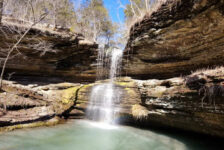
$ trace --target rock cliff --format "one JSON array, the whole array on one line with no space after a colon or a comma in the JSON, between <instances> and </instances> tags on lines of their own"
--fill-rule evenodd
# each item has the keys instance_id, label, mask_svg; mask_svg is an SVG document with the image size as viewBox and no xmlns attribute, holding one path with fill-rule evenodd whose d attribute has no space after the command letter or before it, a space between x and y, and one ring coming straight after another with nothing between
<instances>
[{"instance_id":1,"label":"rock cliff","mask_svg":"<svg viewBox=\"0 0 224 150\"><path fill-rule=\"evenodd\" d=\"M97 54L98 45L85 39L81 34L72 33L69 29L61 28L55 28L50 25L44 24L38 24L30 29L30 30L11 55L6 67L5 78L12 81L4 80L0 94L0 132L19 128L40 126L47 125L53 125L59 123L74 106L76 99L76 93L82 86L79 82L90 82L95 81L96 71L95 63ZM6 57L9 50L17 41L21 35L29 29L32 23L3 16L1 25L0 26L0 40L2 41L0 44L0 69L2 69L3 62ZM66 81L72 81L77 83L77 84L65 82Z\"/></svg>"},{"instance_id":2,"label":"rock cliff","mask_svg":"<svg viewBox=\"0 0 224 150\"><path fill-rule=\"evenodd\" d=\"M116 102L116 106L120 108L119 116L117 114L117 120L127 122L137 122L141 125L161 127L167 127L176 128L184 130L216 136L224 137L224 100L223 102L224 94L224 68L223 67L212 70L205 70L197 72L184 78L179 77L163 80L134 80L130 78L121 78L115 82L115 86L122 92L120 102ZM80 111L84 116L89 99L91 88L101 83L104 83L108 81L100 81L100 82L83 86L78 92L76 104L74 112Z\"/></svg>"},{"instance_id":3,"label":"rock cliff","mask_svg":"<svg viewBox=\"0 0 224 150\"><path fill-rule=\"evenodd\" d=\"M97 44L87 40L80 34L71 33L69 29L57 28L50 27L50 25L42 25L37 25L32 28L21 42L7 63L6 72L10 73L14 72L14 76L45 76L58 77L67 79L70 78L77 81L95 81L95 68L93 64L95 63L97 54ZM3 17L2 24L0 32L0 41L1 39L0 47L1 51L0 56L1 58L5 58L7 53L9 49L18 39L30 26L30 22L24 22L8 17Z\"/></svg>"},{"instance_id":4,"label":"rock cliff","mask_svg":"<svg viewBox=\"0 0 224 150\"><path fill-rule=\"evenodd\" d=\"M130 38L126 47L124 62L123 74L126 74L137 79L133 79L126 77L119 78L115 83L115 90L121 91L121 100L114 106L121 108L117 118L119 120L138 122L142 125L169 127L181 129L215 136L224 137L224 68L222 67L207 70L203 70L190 74L190 72L199 68L209 67L219 65L223 65L224 55L224 0L171 0L164 3L158 10L134 25L130 32ZM26 126L31 127L42 125L51 125L59 122L59 117L84 118L89 101L91 91L94 86L109 82L106 80L97 82L90 84L84 84L64 83L64 80L73 79L78 82L95 80L96 70L94 63L96 59L96 51L97 45L88 41L80 34L73 34L65 29L53 29L46 27L37 26L31 30L18 47L17 51L13 54L8 63L7 68L8 73L15 72L11 79L20 76L13 81L3 81L3 91L0 91L0 131L10 130ZM5 41L0 43L1 52L0 57L4 57L7 51L8 46L15 42L19 35L25 31L28 26L22 25L11 18L3 18L3 24L0 31L0 40ZM62 83L53 84L54 77L58 77L57 81ZM41 78L41 81L37 80L34 76ZM9 110L6 112L2 109L5 107ZM18 27L20 33L16 32ZM138 79L146 79L148 80L136 80ZM16 30L8 30L15 28ZM187 75L182 77L179 75Z\"/></svg>"},{"instance_id":5,"label":"rock cliff","mask_svg":"<svg viewBox=\"0 0 224 150\"><path fill-rule=\"evenodd\" d=\"M179 77L163 80L151 79L153 80L136 80L126 77L119 78L115 82L115 89L121 93L120 97L120 101L115 103L115 107L119 107L119 113L117 114L116 121L132 123L138 123L142 125L162 127L169 127L211 135L215 136L224 137L224 100L224 68L220 67L210 70L201 70L183 78ZM26 127L31 127L56 124L62 119L59 118L85 118L86 111L89 104L91 90L95 86L109 82L106 80L90 84L59 83L57 84L52 84L44 82L35 83L20 81L21 82L11 81L3 81L3 90L0 94L0 131L4 131L9 130ZM7 112L3 112L4 104L6 104Z\"/></svg>"},{"instance_id":6,"label":"rock cliff","mask_svg":"<svg viewBox=\"0 0 224 150\"><path fill-rule=\"evenodd\" d=\"M130 37L126 49L126 57L124 60L124 74L140 79L148 79L152 78L161 79L165 79L182 75L190 74L190 72L204 67L211 67L217 65L223 65L224 55L224 11L224 0L168 0L155 12L149 16L145 16L142 21L137 22L132 28L130 32ZM129 58L128 63L127 62L127 57Z\"/></svg>"}]
</instances>

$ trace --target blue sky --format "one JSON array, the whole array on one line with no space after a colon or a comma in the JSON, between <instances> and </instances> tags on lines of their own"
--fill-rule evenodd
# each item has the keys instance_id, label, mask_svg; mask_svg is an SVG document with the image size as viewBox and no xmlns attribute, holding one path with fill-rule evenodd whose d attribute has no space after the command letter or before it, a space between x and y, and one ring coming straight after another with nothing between
<instances>
[{"instance_id":1,"label":"blue sky","mask_svg":"<svg viewBox=\"0 0 224 150\"><path fill-rule=\"evenodd\" d=\"M104 2L105 7L108 9L109 13L110 16L113 22L122 23L123 23L125 18L124 15L124 8L122 8L122 4L123 6L129 3L129 0L103 0ZM83 0L72 0L74 3L74 5L79 5L79 3Z\"/></svg>"},{"instance_id":2,"label":"blue sky","mask_svg":"<svg viewBox=\"0 0 224 150\"><path fill-rule=\"evenodd\" d=\"M124 8L122 8L122 5L125 5L129 3L129 0L104 0L104 4L107 9L108 9L110 17L111 17L112 21L119 23L123 23L125 18L124 15Z\"/></svg>"}]
</instances>

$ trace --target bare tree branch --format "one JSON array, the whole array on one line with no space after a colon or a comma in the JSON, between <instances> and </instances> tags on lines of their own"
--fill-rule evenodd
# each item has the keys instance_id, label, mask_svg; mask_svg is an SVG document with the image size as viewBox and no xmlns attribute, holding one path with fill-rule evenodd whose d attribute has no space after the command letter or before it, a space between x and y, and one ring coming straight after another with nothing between
<instances>
[{"instance_id":1,"label":"bare tree branch","mask_svg":"<svg viewBox=\"0 0 224 150\"><path fill-rule=\"evenodd\" d=\"M1 74L0 79L0 90L2 90L2 83L5 70L7 63L13 51L15 50L19 52L21 54L19 50L18 51L17 47L24 38L33 27L44 19L48 14L46 13L42 14L37 22L36 20L35 22L34 10L32 4L33 3L30 3L31 9L34 11L32 11L33 13L34 21L28 29L26 29L26 30L22 35L12 47L8 52L3 65ZM4 109L6 112L6 104L4 104Z\"/></svg>"},{"instance_id":2,"label":"bare tree branch","mask_svg":"<svg viewBox=\"0 0 224 150\"><path fill-rule=\"evenodd\" d=\"M1 0L0 1L0 26L1 24L2 17L3 11L3 2L5 1Z\"/></svg>"}]
</instances>

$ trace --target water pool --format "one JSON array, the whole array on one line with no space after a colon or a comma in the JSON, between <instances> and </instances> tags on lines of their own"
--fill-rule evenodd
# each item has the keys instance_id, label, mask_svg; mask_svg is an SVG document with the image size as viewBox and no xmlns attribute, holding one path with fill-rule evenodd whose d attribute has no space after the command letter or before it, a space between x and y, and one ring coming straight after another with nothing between
<instances>
[{"instance_id":1,"label":"water pool","mask_svg":"<svg viewBox=\"0 0 224 150\"><path fill-rule=\"evenodd\" d=\"M202 139L198 140L197 138L184 138L180 136L174 137L148 130L144 130L131 127L123 126L108 126L96 123L83 120L73 120L65 124L52 127L47 127L28 129L18 130L6 133L0 134L0 150L189 150L204 150L214 148L212 144L211 145L206 141ZM215 149L222 148L218 145Z\"/></svg>"}]
</instances>

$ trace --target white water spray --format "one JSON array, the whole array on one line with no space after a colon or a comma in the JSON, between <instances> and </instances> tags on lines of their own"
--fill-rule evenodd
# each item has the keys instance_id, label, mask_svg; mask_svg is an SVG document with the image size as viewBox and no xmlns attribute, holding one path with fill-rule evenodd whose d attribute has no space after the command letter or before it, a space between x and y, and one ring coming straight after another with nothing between
<instances>
[{"instance_id":1,"label":"white water spray","mask_svg":"<svg viewBox=\"0 0 224 150\"><path fill-rule=\"evenodd\" d=\"M109 77L110 79L108 83L97 85L92 89L90 99L90 103L87 112L87 117L93 120L96 120L109 124L113 122L116 112L118 112L119 108L115 107L115 103L119 103L120 100L121 90L115 87L114 82L119 74L121 66L121 62L123 53L123 51L119 49L113 48L110 55L110 68ZM102 58L102 52L101 52L97 55L101 55L100 57ZM101 58L97 60L102 62L103 62Z\"/></svg>"}]
</instances>

